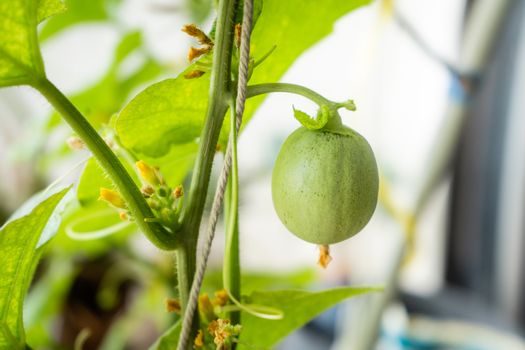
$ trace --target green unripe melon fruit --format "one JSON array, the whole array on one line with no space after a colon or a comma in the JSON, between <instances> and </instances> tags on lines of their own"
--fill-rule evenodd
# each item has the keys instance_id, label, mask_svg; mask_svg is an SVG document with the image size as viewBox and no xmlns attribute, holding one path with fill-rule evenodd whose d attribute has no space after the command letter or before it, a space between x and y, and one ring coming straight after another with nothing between
<instances>
[{"instance_id":1,"label":"green unripe melon fruit","mask_svg":"<svg viewBox=\"0 0 525 350\"><path fill-rule=\"evenodd\" d=\"M272 173L272 196L275 209L283 224L293 233L300 238L311 243L327 245L346 240L360 231L369 221L376 207L378 192L378 172L375 157L369 144L361 135L349 128L342 126L339 133L323 130L311 130L301 127L293 132L285 141L279 153Z\"/></svg>"}]
</instances>

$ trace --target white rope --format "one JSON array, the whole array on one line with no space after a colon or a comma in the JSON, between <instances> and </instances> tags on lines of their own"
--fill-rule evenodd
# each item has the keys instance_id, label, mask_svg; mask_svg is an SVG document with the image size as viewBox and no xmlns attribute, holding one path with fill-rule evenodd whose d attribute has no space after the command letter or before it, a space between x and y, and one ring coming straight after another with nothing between
<instances>
[{"instance_id":1,"label":"white rope","mask_svg":"<svg viewBox=\"0 0 525 350\"><path fill-rule=\"evenodd\" d=\"M227 148L223 165L219 179L206 232L201 254L191 288L187 307L184 314L181 333L178 346L178 350L186 350L191 332L191 328L194 316L198 303L199 294L207 264L213 239L215 234L215 230L224 196L232 161L232 138L230 137ZM248 70L250 50L250 38L252 25L253 7L253 0L244 0L244 7L242 29L240 47L240 56L236 104L236 130L238 131L242 122L242 117L244 110L248 77Z\"/></svg>"}]
</instances>

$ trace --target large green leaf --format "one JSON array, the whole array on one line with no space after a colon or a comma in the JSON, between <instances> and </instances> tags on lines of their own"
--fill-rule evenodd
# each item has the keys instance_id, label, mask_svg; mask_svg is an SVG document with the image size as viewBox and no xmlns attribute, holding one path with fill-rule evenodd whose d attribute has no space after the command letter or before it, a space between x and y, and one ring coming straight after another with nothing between
<instances>
[{"instance_id":1,"label":"large green leaf","mask_svg":"<svg viewBox=\"0 0 525 350\"><path fill-rule=\"evenodd\" d=\"M177 347L181 330L181 323L182 322L178 321L162 334L153 345L150 346L149 350L167 350L176 349Z\"/></svg>"},{"instance_id":2,"label":"large green leaf","mask_svg":"<svg viewBox=\"0 0 525 350\"><path fill-rule=\"evenodd\" d=\"M0 87L5 86L21 85L31 83L37 77L41 77L45 76L44 67L40 53L36 33L36 29L38 22L54 14L63 10L61 2L57 0L1 0L0 6Z\"/></svg>"},{"instance_id":3,"label":"large green leaf","mask_svg":"<svg viewBox=\"0 0 525 350\"><path fill-rule=\"evenodd\" d=\"M344 287L318 292L297 291L293 290L254 292L245 300L251 304L257 304L275 308L283 311L284 317L279 320L269 320L256 317L249 314L243 313L242 318L242 329L238 349L269 348L275 345L289 333L305 324L323 311L348 298L379 290L376 288L361 288Z\"/></svg>"},{"instance_id":4,"label":"large green leaf","mask_svg":"<svg viewBox=\"0 0 525 350\"><path fill-rule=\"evenodd\" d=\"M38 5L37 14L37 22L39 23L48 18L56 14L63 13L66 9L64 3L60 0L40 0Z\"/></svg>"},{"instance_id":5,"label":"large green leaf","mask_svg":"<svg viewBox=\"0 0 525 350\"><path fill-rule=\"evenodd\" d=\"M209 79L207 74L200 78L188 80L183 77L186 71L175 79L169 79L151 86L139 94L122 110L116 123L116 129L125 147L150 156L157 157L165 155L171 146L190 142L197 138L203 125L208 93ZM370 2L370 0L329 0L322 2L294 0L285 1L279 0L264 0L262 11L252 35L253 54L256 58L262 56L276 44L277 48L267 61L255 70L252 82L273 82L278 81L291 64L307 49L331 32L334 22L340 17L359 6ZM244 119L246 123L262 100L260 96L248 104ZM228 121L220 139L226 139Z\"/></svg>"},{"instance_id":6,"label":"large green leaf","mask_svg":"<svg viewBox=\"0 0 525 350\"><path fill-rule=\"evenodd\" d=\"M199 136L204 120L204 116L206 107L209 82L209 75L207 74L197 79L184 79L184 73L173 79L168 79L152 85L135 97L121 112L116 122L116 129L123 145L132 150L152 156L162 156L168 153L171 145L176 144L185 144L193 141Z\"/></svg>"},{"instance_id":7,"label":"large green leaf","mask_svg":"<svg viewBox=\"0 0 525 350\"><path fill-rule=\"evenodd\" d=\"M22 348L25 343L25 337L22 317L23 301L43 249L37 247L40 237L57 206L69 190L68 188L53 195L34 208L30 214L9 222L0 232L0 349L11 349Z\"/></svg>"}]
</instances>

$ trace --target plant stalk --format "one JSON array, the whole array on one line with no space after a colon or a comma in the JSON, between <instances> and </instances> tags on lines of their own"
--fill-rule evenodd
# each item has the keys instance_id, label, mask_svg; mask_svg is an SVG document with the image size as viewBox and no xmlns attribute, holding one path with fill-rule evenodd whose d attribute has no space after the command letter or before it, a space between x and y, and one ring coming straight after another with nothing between
<instances>
[{"instance_id":1,"label":"plant stalk","mask_svg":"<svg viewBox=\"0 0 525 350\"><path fill-rule=\"evenodd\" d=\"M227 102L230 94L231 76L231 60L233 40L233 20L235 5L235 0L223 0L219 3L213 59L210 81L209 99L204 127L201 134L198 153L188 194L188 203L182 215L182 241L183 249L187 252L177 254L177 258L179 285L179 293L183 311L186 309L191 284L195 273L197 241L209 184L211 170L218 140L226 111L228 107Z\"/></svg>"}]
</instances>

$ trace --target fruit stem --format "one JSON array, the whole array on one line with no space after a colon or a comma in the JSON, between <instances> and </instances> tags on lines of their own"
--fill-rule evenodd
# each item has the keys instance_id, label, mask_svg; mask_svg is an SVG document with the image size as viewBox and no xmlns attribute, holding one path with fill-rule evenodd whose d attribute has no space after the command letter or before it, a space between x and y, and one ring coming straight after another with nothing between
<instances>
[{"instance_id":1,"label":"fruit stem","mask_svg":"<svg viewBox=\"0 0 525 350\"><path fill-rule=\"evenodd\" d=\"M354 101L350 100L343 102L334 102L328 99L316 92L308 88L298 84L282 83L266 83L264 84L260 84L252 85L247 87L247 98L253 97L264 94L277 92L297 94L307 98L318 105L320 107L327 106L330 111L330 116L328 122L322 129L338 131L342 125L341 117L337 111L341 108L345 108L354 111L355 107Z\"/></svg>"},{"instance_id":2,"label":"fruit stem","mask_svg":"<svg viewBox=\"0 0 525 350\"><path fill-rule=\"evenodd\" d=\"M344 108L353 111L357 110L353 100L349 100L342 102L335 102L328 99L316 92L308 88L301 85L288 83L266 83L264 84L260 84L252 85L247 87L247 98L254 97L263 94L278 92L295 94L300 95L309 99L320 107L323 106L328 106L332 111L336 111L341 108Z\"/></svg>"}]
</instances>

